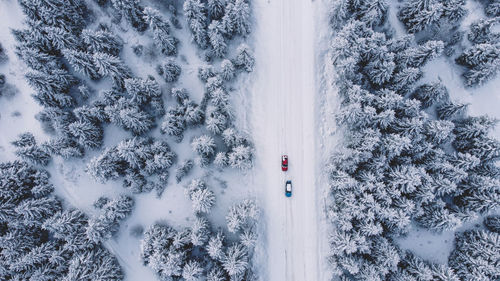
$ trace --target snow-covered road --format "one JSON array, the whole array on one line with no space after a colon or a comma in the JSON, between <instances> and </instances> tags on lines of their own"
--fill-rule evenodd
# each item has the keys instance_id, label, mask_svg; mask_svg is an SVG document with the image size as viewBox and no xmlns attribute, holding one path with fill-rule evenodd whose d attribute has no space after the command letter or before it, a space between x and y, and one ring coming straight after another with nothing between
<instances>
[{"instance_id":1,"label":"snow-covered road","mask_svg":"<svg viewBox=\"0 0 500 281\"><path fill-rule=\"evenodd\" d=\"M308 281L320 280L320 250L318 246L318 220L316 172L315 101L316 96L315 79L315 57L314 46L316 39L314 13L314 2L306 0L262 0L254 2L257 26L255 32L255 47L257 67L252 99L252 119L254 138L256 145L256 176L260 178L266 223L265 251L267 256L268 275L264 280ZM289 172L280 172L280 154L289 154ZM293 184L293 197L286 198L284 192L285 181L289 179Z\"/></svg>"}]
</instances>

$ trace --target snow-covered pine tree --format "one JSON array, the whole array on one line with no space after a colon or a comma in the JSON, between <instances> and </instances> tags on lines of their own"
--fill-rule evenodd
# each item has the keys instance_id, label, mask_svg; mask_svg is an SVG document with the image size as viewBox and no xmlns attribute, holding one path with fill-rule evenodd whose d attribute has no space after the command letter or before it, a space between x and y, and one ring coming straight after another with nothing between
<instances>
[{"instance_id":1,"label":"snow-covered pine tree","mask_svg":"<svg viewBox=\"0 0 500 281\"><path fill-rule=\"evenodd\" d=\"M500 33L496 33L491 30L496 25L500 23L500 18L492 18L490 19L484 18L474 22L470 26L470 31L467 36L470 41L475 44L493 43L497 43L500 38Z\"/></svg>"},{"instance_id":2,"label":"snow-covered pine tree","mask_svg":"<svg viewBox=\"0 0 500 281\"><path fill-rule=\"evenodd\" d=\"M182 106L184 109L184 119L186 123L186 125L190 126L194 126L202 123L203 120L205 116L204 117L204 113L202 110L199 105L192 101L187 99L186 99L182 101Z\"/></svg>"},{"instance_id":3,"label":"snow-covered pine tree","mask_svg":"<svg viewBox=\"0 0 500 281\"><path fill-rule=\"evenodd\" d=\"M131 197L125 196L121 196L116 199L109 201L102 209L102 213L98 216L88 219L88 226L86 232L88 238L96 243L102 242L105 240L109 239L112 235L118 231L120 222L130 215L131 212L134 205L134 201Z\"/></svg>"},{"instance_id":4,"label":"snow-covered pine tree","mask_svg":"<svg viewBox=\"0 0 500 281\"><path fill-rule=\"evenodd\" d=\"M416 88L412 95L412 97L420 101L423 109L427 108L435 104L449 101L449 95L447 90L445 86L440 82L433 82L428 84L424 84Z\"/></svg>"},{"instance_id":5,"label":"snow-covered pine tree","mask_svg":"<svg viewBox=\"0 0 500 281\"><path fill-rule=\"evenodd\" d=\"M105 112L112 123L131 131L135 135L140 135L150 130L154 125L154 118L138 106L133 104L132 102L124 98L120 98L117 102L112 105L105 107Z\"/></svg>"},{"instance_id":6,"label":"snow-covered pine tree","mask_svg":"<svg viewBox=\"0 0 500 281\"><path fill-rule=\"evenodd\" d=\"M207 115L205 119L205 125L207 129L207 130L216 135L221 134L227 127L227 123L228 121L226 115L217 108L214 108L210 107L207 111Z\"/></svg>"},{"instance_id":7,"label":"snow-covered pine tree","mask_svg":"<svg viewBox=\"0 0 500 281\"><path fill-rule=\"evenodd\" d=\"M224 281L228 279L228 278L224 271L220 266L215 264L208 272L207 275L207 281Z\"/></svg>"},{"instance_id":8,"label":"snow-covered pine tree","mask_svg":"<svg viewBox=\"0 0 500 281\"><path fill-rule=\"evenodd\" d=\"M435 203L431 205L424 205L422 215L417 218L417 222L425 228L440 232L450 230L454 230L459 227L460 227L462 223L459 216L456 215L456 213L452 212L442 204Z\"/></svg>"},{"instance_id":9,"label":"snow-covered pine tree","mask_svg":"<svg viewBox=\"0 0 500 281\"><path fill-rule=\"evenodd\" d=\"M187 281L197 281L201 279L203 275L203 268L199 262L195 260L189 260L184 266L182 272L182 278Z\"/></svg>"},{"instance_id":10,"label":"snow-covered pine tree","mask_svg":"<svg viewBox=\"0 0 500 281\"><path fill-rule=\"evenodd\" d=\"M455 235L455 248L450 255L448 264L456 273L461 280L477 279L480 280L494 280L500 278L500 271L495 264L497 263L500 250L498 241L500 238L498 233L481 230L469 230Z\"/></svg>"},{"instance_id":11,"label":"snow-covered pine tree","mask_svg":"<svg viewBox=\"0 0 500 281\"><path fill-rule=\"evenodd\" d=\"M259 212L258 208L255 201L247 199L242 202L232 205L226 217L226 220L229 231L235 233L249 227L253 226L256 222L258 218Z\"/></svg>"},{"instance_id":12,"label":"snow-covered pine tree","mask_svg":"<svg viewBox=\"0 0 500 281\"><path fill-rule=\"evenodd\" d=\"M248 266L248 258L247 253L245 247L241 244L236 243L228 247L222 259L222 265L225 271L233 278L237 278L243 274L246 270Z\"/></svg>"},{"instance_id":13,"label":"snow-covered pine tree","mask_svg":"<svg viewBox=\"0 0 500 281\"><path fill-rule=\"evenodd\" d=\"M174 60L168 60L161 66L160 67L160 72L159 74L164 78L166 82L170 83L175 82L177 81L181 73L181 67L177 64L176 64Z\"/></svg>"},{"instance_id":14,"label":"snow-covered pine tree","mask_svg":"<svg viewBox=\"0 0 500 281\"><path fill-rule=\"evenodd\" d=\"M124 276L123 272L116 258L109 253L109 251L102 247L97 248L89 251L81 251L74 255L70 261L67 275L61 281L82 280L101 280L105 281L122 280Z\"/></svg>"},{"instance_id":15,"label":"snow-covered pine tree","mask_svg":"<svg viewBox=\"0 0 500 281\"><path fill-rule=\"evenodd\" d=\"M211 20L217 20L221 18L224 14L225 6L224 0L208 0L207 2L207 6L208 14Z\"/></svg>"},{"instance_id":16,"label":"snow-covered pine tree","mask_svg":"<svg viewBox=\"0 0 500 281\"><path fill-rule=\"evenodd\" d=\"M182 136L186 126L185 120L184 113L178 106L174 108L169 108L166 113L163 121L161 125L161 132L168 135L177 137L176 141L182 140Z\"/></svg>"},{"instance_id":17,"label":"snow-covered pine tree","mask_svg":"<svg viewBox=\"0 0 500 281\"><path fill-rule=\"evenodd\" d=\"M215 165L221 168L228 166L228 160L227 153L225 152L218 152L215 157L214 162Z\"/></svg>"},{"instance_id":18,"label":"snow-covered pine tree","mask_svg":"<svg viewBox=\"0 0 500 281\"><path fill-rule=\"evenodd\" d=\"M17 148L15 152L17 156L26 161L36 165L40 165L44 166L48 164L51 158L51 157L47 150L44 146L37 146L34 136L31 133L27 132L18 136L18 139L11 143Z\"/></svg>"},{"instance_id":19,"label":"snow-covered pine tree","mask_svg":"<svg viewBox=\"0 0 500 281\"><path fill-rule=\"evenodd\" d=\"M211 136L207 135L202 135L198 137L196 137L192 140L191 145L194 151L201 155L203 155L209 157L213 155L215 151L215 144L214 140Z\"/></svg>"},{"instance_id":20,"label":"snow-covered pine tree","mask_svg":"<svg viewBox=\"0 0 500 281\"><path fill-rule=\"evenodd\" d=\"M153 79L147 79L133 78L131 79L127 79L124 81L127 92L131 97L131 101L140 104L144 104L150 101L154 98L161 97L161 92L159 84Z\"/></svg>"},{"instance_id":21,"label":"snow-covered pine tree","mask_svg":"<svg viewBox=\"0 0 500 281\"><path fill-rule=\"evenodd\" d=\"M477 44L465 50L461 55L457 57L456 62L461 65L471 68L472 67L479 66L483 64L490 63L500 58L500 51L499 44L494 44L487 43L483 44Z\"/></svg>"},{"instance_id":22,"label":"snow-covered pine tree","mask_svg":"<svg viewBox=\"0 0 500 281\"><path fill-rule=\"evenodd\" d=\"M400 10L398 14L398 18L402 21L409 32L413 33L418 32L424 29L428 26L437 24L442 16L444 9L443 5L439 1L417 0L408 0Z\"/></svg>"},{"instance_id":23,"label":"snow-covered pine tree","mask_svg":"<svg viewBox=\"0 0 500 281\"><path fill-rule=\"evenodd\" d=\"M84 148L97 148L101 146L103 142L104 133L103 129L100 125L95 123L88 120L80 120L70 124L68 127L70 133L77 138L78 143Z\"/></svg>"},{"instance_id":24,"label":"snow-covered pine tree","mask_svg":"<svg viewBox=\"0 0 500 281\"><path fill-rule=\"evenodd\" d=\"M68 94L69 90L76 82L73 76L66 71L61 69L54 70L48 73L37 71L31 71L25 74L28 84L38 92L33 96L38 103L45 107L56 107L63 108L72 106L74 103L74 99Z\"/></svg>"},{"instance_id":25,"label":"snow-covered pine tree","mask_svg":"<svg viewBox=\"0 0 500 281\"><path fill-rule=\"evenodd\" d=\"M204 246L208 240L210 233L210 227L209 223L207 219L201 216L196 216L191 228L191 232L190 236L191 242L194 246Z\"/></svg>"},{"instance_id":26,"label":"snow-covered pine tree","mask_svg":"<svg viewBox=\"0 0 500 281\"><path fill-rule=\"evenodd\" d=\"M233 62L235 66L239 68L243 68L244 70L248 72L252 72L255 63L255 59L250 49L247 44L241 43L238 47L236 51L236 56Z\"/></svg>"},{"instance_id":27,"label":"snow-covered pine tree","mask_svg":"<svg viewBox=\"0 0 500 281\"><path fill-rule=\"evenodd\" d=\"M220 261L224 255L224 235L222 231L218 231L216 235L212 235L209 240L206 246L206 249L208 254L213 260Z\"/></svg>"},{"instance_id":28,"label":"snow-covered pine tree","mask_svg":"<svg viewBox=\"0 0 500 281\"><path fill-rule=\"evenodd\" d=\"M440 120L453 120L462 117L466 112L468 108L468 104L459 103L455 103L450 101L451 102L448 102L438 106L436 110L437 110L437 114Z\"/></svg>"},{"instance_id":29,"label":"snow-covered pine tree","mask_svg":"<svg viewBox=\"0 0 500 281\"><path fill-rule=\"evenodd\" d=\"M42 29L46 34L46 37L50 42L54 48L58 50L67 49L77 49L80 44L79 39L72 34L64 28L60 27L50 26L43 26Z\"/></svg>"},{"instance_id":30,"label":"snow-covered pine tree","mask_svg":"<svg viewBox=\"0 0 500 281\"><path fill-rule=\"evenodd\" d=\"M194 211L198 213L209 213L211 209L215 203L215 197L214 193L210 190L206 188L204 189L199 189L194 191L190 194L190 198L192 202L192 206Z\"/></svg>"},{"instance_id":31,"label":"snow-covered pine tree","mask_svg":"<svg viewBox=\"0 0 500 281\"><path fill-rule=\"evenodd\" d=\"M122 40L113 33L109 31L100 29L100 30L95 31L88 29L84 29L81 34L83 41L86 45L89 52L93 54L96 53L106 53L113 56L118 56L123 46Z\"/></svg>"},{"instance_id":32,"label":"snow-covered pine tree","mask_svg":"<svg viewBox=\"0 0 500 281\"><path fill-rule=\"evenodd\" d=\"M97 66L99 74L103 76L110 76L117 87L122 88L124 85L124 80L130 78L131 78L131 73L127 66L117 57L109 54L100 52L96 52L93 56L94 64Z\"/></svg>"},{"instance_id":33,"label":"snow-covered pine tree","mask_svg":"<svg viewBox=\"0 0 500 281\"><path fill-rule=\"evenodd\" d=\"M216 75L215 71L212 65L203 65L198 68L198 77L201 81L206 82L208 78L213 77Z\"/></svg>"},{"instance_id":34,"label":"snow-covered pine tree","mask_svg":"<svg viewBox=\"0 0 500 281\"><path fill-rule=\"evenodd\" d=\"M229 147L234 147L239 145L244 144L245 140L240 134L234 127L229 127L223 131L222 136L224 143Z\"/></svg>"},{"instance_id":35,"label":"snow-covered pine tree","mask_svg":"<svg viewBox=\"0 0 500 281\"><path fill-rule=\"evenodd\" d=\"M490 215L484 219L483 223L488 230L496 233L500 234L500 215Z\"/></svg>"},{"instance_id":36,"label":"snow-covered pine tree","mask_svg":"<svg viewBox=\"0 0 500 281\"><path fill-rule=\"evenodd\" d=\"M147 29L148 25L144 19L144 11L143 13L144 8L140 4L140 0L111 0L113 6L116 10L122 14L131 25L133 27L139 32L143 32Z\"/></svg>"},{"instance_id":37,"label":"snow-covered pine tree","mask_svg":"<svg viewBox=\"0 0 500 281\"><path fill-rule=\"evenodd\" d=\"M225 59L221 62L220 69L220 74L221 78L227 81L231 81L235 76L235 69L234 65L230 60L226 59Z\"/></svg>"},{"instance_id":38,"label":"snow-covered pine tree","mask_svg":"<svg viewBox=\"0 0 500 281\"><path fill-rule=\"evenodd\" d=\"M179 164L179 165L176 169L175 174L176 182L178 183L190 172L194 165L194 162L190 159L188 159Z\"/></svg>"},{"instance_id":39,"label":"snow-covered pine tree","mask_svg":"<svg viewBox=\"0 0 500 281\"><path fill-rule=\"evenodd\" d=\"M240 169L244 170L249 169L252 167L253 163L253 151L252 147L245 145L239 145L232 148L232 149L228 154L228 160L229 164L231 167Z\"/></svg>"},{"instance_id":40,"label":"snow-covered pine tree","mask_svg":"<svg viewBox=\"0 0 500 281\"><path fill-rule=\"evenodd\" d=\"M208 23L207 14L205 3L199 0L186 0L183 5L184 14L188 20L188 24L193 34L193 39L201 49L205 49L207 46L207 27Z\"/></svg>"},{"instance_id":41,"label":"snow-covered pine tree","mask_svg":"<svg viewBox=\"0 0 500 281\"><path fill-rule=\"evenodd\" d=\"M485 6L485 10L486 14L490 17L496 17L500 16L500 2L497 0L490 0L488 4Z\"/></svg>"},{"instance_id":42,"label":"snow-covered pine tree","mask_svg":"<svg viewBox=\"0 0 500 281\"><path fill-rule=\"evenodd\" d=\"M146 7L144 10L144 16L146 21L152 29L153 33L153 37L155 45L160 49L162 53L169 56L177 54L177 45L179 40L172 35L169 24L162 18L159 11L150 7Z\"/></svg>"},{"instance_id":43,"label":"snow-covered pine tree","mask_svg":"<svg viewBox=\"0 0 500 281\"><path fill-rule=\"evenodd\" d=\"M226 54L227 50L227 45L225 41L225 39L223 35L222 26L220 22L214 19L208 27L208 36L210 44L212 47L213 54L217 57L222 58L224 58Z\"/></svg>"},{"instance_id":44,"label":"snow-covered pine tree","mask_svg":"<svg viewBox=\"0 0 500 281\"><path fill-rule=\"evenodd\" d=\"M500 71L500 58L495 60L481 65L473 68L465 72L463 76L465 80L466 86L471 87L478 85L480 86L495 77Z\"/></svg>"},{"instance_id":45,"label":"snow-covered pine tree","mask_svg":"<svg viewBox=\"0 0 500 281\"><path fill-rule=\"evenodd\" d=\"M251 29L250 18L251 14L250 5L246 0L230 0L233 4L230 10L226 10L226 12L231 18L233 25L232 29L234 34L238 35L245 36L249 34Z\"/></svg>"}]
</instances>

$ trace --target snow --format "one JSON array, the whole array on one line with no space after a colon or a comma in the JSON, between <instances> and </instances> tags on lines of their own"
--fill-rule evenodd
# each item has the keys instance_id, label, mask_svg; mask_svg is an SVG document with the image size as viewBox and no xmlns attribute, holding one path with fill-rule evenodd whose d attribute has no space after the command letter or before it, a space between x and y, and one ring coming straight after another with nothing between
<instances>
[{"instance_id":1,"label":"snow","mask_svg":"<svg viewBox=\"0 0 500 281\"><path fill-rule=\"evenodd\" d=\"M326 280L321 265L326 247L324 241L319 238L321 210L319 186L318 147L317 123L319 117L315 114L318 90L315 85L318 79L315 66L317 56L316 51L326 49L320 48L321 42L316 41L318 33L323 35L327 29L325 18L325 4L319 1L272 1L262 0L253 3L256 16L255 41L255 54L257 63L251 101L252 106L251 117L253 136L256 148L255 184L261 187L260 194L264 208L264 216L266 227L264 250L266 255L264 263L267 268L267 275L260 276L264 280ZM289 172L281 172L280 159L282 154L289 155ZM285 180L292 180L293 194L291 198L284 197ZM318 19L315 14L323 14ZM323 26L316 26L320 21Z\"/></svg>"}]
</instances>

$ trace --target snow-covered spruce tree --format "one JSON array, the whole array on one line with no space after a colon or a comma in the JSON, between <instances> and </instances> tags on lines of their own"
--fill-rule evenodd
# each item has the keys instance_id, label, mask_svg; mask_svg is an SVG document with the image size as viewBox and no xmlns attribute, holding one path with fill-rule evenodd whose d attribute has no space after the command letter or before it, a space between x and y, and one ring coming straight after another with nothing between
<instances>
[{"instance_id":1,"label":"snow-covered spruce tree","mask_svg":"<svg viewBox=\"0 0 500 281\"><path fill-rule=\"evenodd\" d=\"M254 226L257 222L259 214L259 210L255 201L247 199L240 203L234 204L230 209L226 218L227 225L230 232L236 233L243 230Z\"/></svg>"},{"instance_id":2,"label":"snow-covered spruce tree","mask_svg":"<svg viewBox=\"0 0 500 281\"><path fill-rule=\"evenodd\" d=\"M193 210L197 213L209 213L211 209L215 203L215 197L214 192L208 189L204 181L197 179L191 181L189 185L186 186L186 194L190 199L192 203Z\"/></svg>"},{"instance_id":3,"label":"snow-covered spruce tree","mask_svg":"<svg viewBox=\"0 0 500 281\"><path fill-rule=\"evenodd\" d=\"M3 46L2 46L0 42L0 63L2 63L8 60L8 57Z\"/></svg>"},{"instance_id":4,"label":"snow-covered spruce tree","mask_svg":"<svg viewBox=\"0 0 500 281\"><path fill-rule=\"evenodd\" d=\"M86 231L88 238L96 243L102 242L110 238L114 234L118 231L120 222L130 215L131 212L134 205L134 201L131 197L125 196L121 196L116 199L108 202L102 207L102 213L98 216L89 219L88 224Z\"/></svg>"},{"instance_id":5,"label":"snow-covered spruce tree","mask_svg":"<svg viewBox=\"0 0 500 281\"><path fill-rule=\"evenodd\" d=\"M223 253L225 247L224 242L224 235L222 231L218 231L216 235L212 235L209 240L206 246L206 249L209 256L214 260L219 261L223 258L224 254L224 251Z\"/></svg>"},{"instance_id":6,"label":"snow-covered spruce tree","mask_svg":"<svg viewBox=\"0 0 500 281\"><path fill-rule=\"evenodd\" d=\"M215 20L211 22L211 23L208 27L208 36L210 44L211 45L213 54L215 57L224 58L226 54L227 50L227 45L224 37L221 23Z\"/></svg>"},{"instance_id":7,"label":"snow-covered spruce tree","mask_svg":"<svg viewBox=\"0 0 500 281\"><path fill-rule=\"evenodd\" d=\"M253 164L253 149L251 146L245 145L240 145L233 147L229 153L228 154L228 162L231 167L236 168L243 170L246 170L251 168Z\"/></svg>"},{"instance_id":8,"label":"snow-covered spruce tree","mask_svg":"<svg viewBox=\"0 0 500 281\"><path fill-rule=\"evenodd\" d=\"M229 60L228 59L224 59L221 63L220 68L220 77L227 81L231 81L235 76L235 67L233 63Z\"/></svg>"},{"instance_id":9,"label":"snow-covered spruce tree","mask_svg":"<svg viewBox=\"0 0 500 281\"><path fill-rule=\"evenodd\" d=\"M207 30L208 20L207 16L207 12L205 2L198 0L186 0L183 5L184 14L187 20L193 36L193 39L196 43L201 49L206 49L208 41Z\"/></svg>"},{"instance_id":10,"label":"snow-covered spruce tree","mask_svg":"<svg viewBox=\"0 0 500 281\"><path fill-rule=\"evenodd\" d=\"M18 136L18 139L11 143L17 148L15 152L17 156L26 161L36 165L40 165L44 166L48 164L51 158L50 154L47 151L44 146L38 146L32 133L27 132Z\"/></svg>"},{"instance_id":11,"label":"snow-covered spruce tree","mask_svg":"<svg viewBox=\"0 0 500 281\"><path fill-rule=\"evenodd\" d=\"M163 54L168 55L175 55L177 52L177 45L179 40L172 35L169 24L162 18L159 11L150 7L146 7L144 10L144 16L146 21L152 29L154 42L156 46L160 49Z\"/></svg>"},{"instance_id":12,"label":"snow-covered spruce tree","mask_svg":"<svg viewBox=\"0 0 500 281\"><path fill-rule=\"evenodd\" d=\"M75 36L64 28L57 27L53 26L45 26L41 28L46 34L47 38L54 49L60 50L67 49L75 49L82 44L78 41L81 40Z\"/></svg>"},{"instance_id":13,"label":"snow-covered spruce tree","mask_svg":"<svg viewBox=\"0 0 500 281\"><path fill-rule=\"evenodd\" d=\"M424 84L416 88L412 95L412 97L420 101L423 109L427 108L434 104L445 102L449 101L449 95L447 90L445 86L440 82L433 82L428 84Z\"/></svg>"},{"instance_id":14,"label":"snow-covered spruce tree","mask_svg":"<svg viewBox=\"0 0 500 281\"><path fill-rule=\"evenodd\" d=\"M235 243L229 247L222 258L222 266L225 270L230 276L232 278L236 279L236 280L240 279L243 274L248 266L248 257L247 252L245 248L242 244Z\"/></svg>"},{"instance_id":15,"label":"snow-covered spruce tree","mask_svg":"<svg viewBox=\"0 0 500 281\"><path fill-rule=\"evenodd\" d=\"M54 70L48 73L37 71L31 71L25 74L28 84L37 92L33 96L38 103L45 107L58 107L63 108L72 106L74 103L74 99L69 94L69 90L77 81L67 71L60 69Z\"/></svg>"},{"instance_id":16,"label":"snow-covered spruce tree","mask_svg":"<svg viewBox=\"0 0 500 281\"><path fill-rule=\"evenodd\" d=\"M453 119L462 117L466 112L468 108L468 104L459 103L447 102L437 107L437 112L439 119L446 120L453 120Z\"/></svg>"},{"instance_id":17,"label":"snow-covered spruce tree","mask_svg":"<svg viewBox=\"0 0 500 281\"><path fill-rule=\"evenodd\" d=\"M84 51L80 51L76 49L63 49L62 52L66 59L76 72L83 74L87 77L94 80L98 79L102 76L98 73L98 69L95 63L91 54Z\"/></svg>"},{"instance_id":18,"label":"snow-covered spruce tree","mask_svg":"<svg viewBox=\"0 0 500 281\"><path fill-rule=\"evenodd\" d=\"M203 65L198 68L198 77L201 81L206 82L207 82L208 78L214 77L216 74L216 73L212 65Z\"/></svg>"},{"instance_id":19,"label":"snow-covered spruce tree","mask_svg":"<svg viewBox=\"0 0 500 281\"><path fill-rule=\"evenodd\" d=\"M100 29L101 30L94 31L90 29L84 29L81 34L83 41L85 44L89 53L106 53L114 56L118 56L123 46L122 40L113 33L109 31Z\"/></svg>"},{"instance_id":20,"label":"snow-covered spruce tree","mask_svg":"<svg viewBox=\"0 0 500 281\"><path fill-rule=\"evenodd\" d=\"M222 19L222 24L226 35L230 38L234 35L238 35L245 36L249 34L251 30L251 25L250 21L251 17L251 11L249 2L246 0L228 0L225 9L225 13Z\"/></svg>"},{"instance_id":21,"label":"snow-covered spruce tree","mask_svg":"<svg viewBox=\"0 0 500 281\"><path fill-rule=\"evenodd\" d=\"M195 260L190 260L184 265L182 273L182 278L187 281L196 281L203 277L203 268L199 262Z\"/></svg>"},{"instance_id":22,"label":"snow-covered spruce tree","mask_svg":"<svg viewBox=\"0 0 500 281\"><path fill-rule=\"evenodd\" d=\"M181 73L181 67L177 64L176 64L174 60L167 60L163 65L159 66L158 70L160 75L164 78L166 82L170 83L175 82L177 81Z\"/></svg>"},{"instance_id":23,"label":"snow-covered spruce tree","mask_svg":"<svg viewBox=\"0 0 500 281\"><path fill-rule=\"evenodd\" d=\"M81 119L81 120L71 123L68 127L70 133L76 138L79 145L86 149L89 148L97 148L101 146L103 142L104 132L102 127L100 124L87 119Z\"/></svg>"},{"instance_id":24,"label":"snow-covered spruce tree","mask_svg":"<svg viewBox=\"0 0 500 281\"><path fill-rule=\"evenodd\" d=\"M499 259L500 247L498 241L500 238L498 233L492 232L485 230L469 230L462 233L458 233L455 237L455 248L449 257L448 262L451 268L455 270L460 280L494 280L500 278L500 271L496 265Z\"/></svg>"},{"instance_id":25,"label":"snow-covered spruce tree","mask_svg":"<svg viewBox=\"0 0 500 281\"><path fill-rule=\"evenodd\" d=\"M250 49L246 44L243 43L238 46L236 53L236 56L233 62L236 67L241 68L248 72L254 71L253 70L253 68L255 63L255 59Z\"/></svg>"},{"instance_id":26,"label":"snow-covered spruce tree","mask_svg":"<svg viewBox=\"0 0 500 281\"><path fill-rule=\"evenodd\" d=\"M144 11L143 13L144 8L140 4L140 0L110 0L113 6L131 25L133 27L139 32L142 32L146 30L148 26L144 18Z\"/></svg>"},{"instance_id":27,"label":"snow-covered spruce tree","mask_svg":"<svg viewBox=\"0 0 500 281\"><path fill-rule=\"evenodd\" d=\"M221 134L227 127L228 119L226 115L218 108L211 107L207 109L207 115L205 119L205 125L207 130L216 135Z\"/></svg>"},{"instance_id":28,"label":"snow-covered spruce tree","mask_svg":"<svg viewBox=\"0 0 500 281\"><path fill-rule=\"evenodd\" d=\"M113 123L127 130L129 130L135 135L140 135L150 130L154 125L154 118L148 113L140 108L137 103L135 103L123 97L115 102L109 105L105 106L104 111L111 123Z\"/></svg>"},{"instance_id":29,"label":"snow-covered spruce tree","mask_svg":"<svg viewBox=\"0 0 500 281\"><path fill-rule=\"evenodd\" d=\"M171 108L167 109L164 119L161 125L161 133L176 137L176 141L179 142L183 139L183 133L186 127L183 110L179 107Z\"/></svg>"},{"instance_id":30,"label":"snow-covered spruce tree","mask_svg":"<svg viewBox=\"0 0 500 281\"><path fill-rule=\"evenodd\" d=\"M207 3L207 8L209 17L213 20L217 20L221 18L224 14L225 5L225 1L223 0L208 0Z\"/></svg>"},{"instance_id":31,"label":"snow-covered spruce tree","mask_svg":"<svg viewBox=\"0 0 500 281\"><path fill-rule=\"evenodd\" d=\"M118 57L104 53L100 52L96 52L93 56L94 62L98 69L99 74L103 76L108 76L112 78L115 85L121 89L124 85L124 80L130 78L131 78L131 74L128 68Z\"/></svg>"},{"instance_id":32,"label":"snow-covered spruce tree","mask_svg":"<svg viewBox=\"0 0 500 281\"><path fill-rule=\"evenodd\" d=\"M214 162L215 165L221 168L228 166L228 160L227 153L225 152L218 152L215 157Z\"/></svg>"},{"instance_id":33,"label":"snow-covered spruce tree","mask_svg":"<svg viewBox=\"0 0 500 281\"><path fill-rule=\"evenodd\" d=\"M194 138L191 142L192 149L200 155L208 157L210 157L214 154L215 150L215 144L214 140L211 136L207 135L201 135L201 136Z\"/></svg>"},{"instance_id":34,"label":"snow-covered spruce tree","mask_svg":"<svg viewBox=\"0 0 500 281\"><path fill-rule=\"evenodd\" d=\"M194 165L194 162L190 159L184 161L179 164L175 171L175 176L177 184L178 183L190 172Z\"/></svg>"},{"instance_id":35,"label":"snow-covered spruce tree","mask_svg":"<svg viewBox=\"0 0 500 281\"><path fill-rule=\"evenodd\" d=\"M492 27L499 22L498 18L491 19L482 19L471 24L468 39L475 44L464 51L456 59L457 64L463 65L466 69L463 75L466 86L470 87L483 85L486 82L497 75L500 70L500 52L498 47L500 38L500 33L496 33L492 31Z\"/></svg>"},{"instance_id":36,"label":"snow-covered spruce tree","mask_svg":"<svg viewBox=\"0 0 500 281\"><path fill-rule=\"evenodd\" d=\"M487 217L486 217L483 222L484 226L490 231L500 234L500 215L491 215Z\"/></svg>"},{"instance_id":37,"label":"snow-covered spruce tree","mask_svg":"<svg viewBox=\"0 0 500 281\"><path fill-rule=\"evenodd\" d=\"M495 33L492 29L494 26L500 23L500 18L493 18L491 19L481 19L472 23L470 26L470 30L467 36L468 40L475 44L494 43L498 43L500 38L500 33Z\"/></svg>"},{"instance_id":38,"label":"snow-covered spruce tree","mask_svg":"<svg viewBox=\"0 0 500 281\"><path fill-rule=\"evenodd\" d=\"M49 175L46 171L37 169L25 162L0 163L0 177L5 180L0 183L0 222L2 226L2 237L0 235L2 268L0 275L1 280L78 280L89 277L93 280L123 280L123 274L117 260L99 244L95 244L87 239L85 233L87 218L82 212L75 210L62 210L61 202L52 195L54 188L49 182ZM85 257L84 255L96 255L100 256Z\"/></svg>"},{"instance_id":39,"label":"snow-covered spruce tree","mask_svg":"<svg viewBox=\"0 0 500 281\"><path fill-rule=\"evenodd\" d=\"M500 16L500 2L496 0L489 0L491 1L487 1L487 5L485 5L485 13L490 17L495 17Z\"/></svg>"},{"instance_id":40,"label":"snow-covered spruce tree","mask_svg":"<svg viewBox=\"0 0 500 281\"><path fill-rule=\"evenodd\" d=\"M131 79L127 79L123 82L125 82L125 88L127 92L130 96L132 102L135 102L142 105L149 102L153 99L161 98L162 93L161 92L159 84L153 79L147 79L133 78Z\"/></svg>"},{"instance_id":41,"label":"snow-covered spruce tree","mask_svg":"<svg viewBox=\"0 0 500 281\"><path fill-rule=\"evenodd\" d=\"M458 23L466 14L465 1L461 0L444 1L438 0L407 0L404 5L400 10L397 17L402 21L409 32L413 33L421 31L432 26L437 28L442 22L453 23Z\"/></svg>"},{"instance_id":42,"label":"snow-covered spruce tree","mask_svg":"<svg viewBox=\"0 0 500 281\"><path fill-rule=\"evenodd\" d=\"M124 187L132 187L134 192L148 191L150 183L146 185L136 185L137 181L145 183L141 179L142 176L157 176L161 182L168 176L168 170L174 163L176 156L170 149L166 142L145 138L132 138L120 142L117 146L105 149L102 154L92 159L87 167L87 171L96 181L104 182L111 179L115 180L126 175L130 175L128 179L123 183Z\"/></svg>"},{"instance_id":43,"label":"snow-covered spruce tree","mask_svg":"<svg viewBox=\"0 0 500 281\"><path fill-rule=\"evenodd\" d=\"M494 191L496 171L487 163L494 160L500 151L496 142L484 135L491 125L490 121L468 120L464 110L466 106L451 103L445 93L445 89L431 88L425 85L414 91L415 83L420 78L422 65L439 54L443 44L433 40L418 47L411 37L399 38L390 38L373 30L369 24L355 20L352 2L339 2L336 11L345 11L336 17L346 21L331 24L336 28L328 63L332 63L339 76L335 81L339 91L341 108L337 117L338 124L344 127L346 133L342 149L335 153L326 169L329 177L330 203L327 211L336 229L331 235L331 254L329 261L333 272L346 280L354 279L367 280L438 280L442 278L450 280L459 280L453 269L426 263L415 257L403 256L391 238L408 232L413 221L436 231L454 229L477 214L490 211L497 206L498 192ZM377 84L373 73L368 73L366 65L381 58L377 50L386 50L394 53L395 70L387 82ZM441 120L434 120L435 113Z\"/></svg>"}]
</instances>

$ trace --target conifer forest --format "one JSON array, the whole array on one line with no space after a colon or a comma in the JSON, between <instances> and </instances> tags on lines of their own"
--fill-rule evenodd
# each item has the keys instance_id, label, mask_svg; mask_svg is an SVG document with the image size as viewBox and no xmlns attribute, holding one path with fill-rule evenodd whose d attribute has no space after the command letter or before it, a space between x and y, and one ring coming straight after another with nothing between
<instances>
[{"instance_id":1,"label":"conifer forest","mask_svg":"<svg viewBox=\"0 0 500 281\"><path fill-rule=\"evenodd\" d=\"M500 0L0 0L0 280L25 281L493 281L500 280L500 23Z\"/></svg>"}]
</instances>

